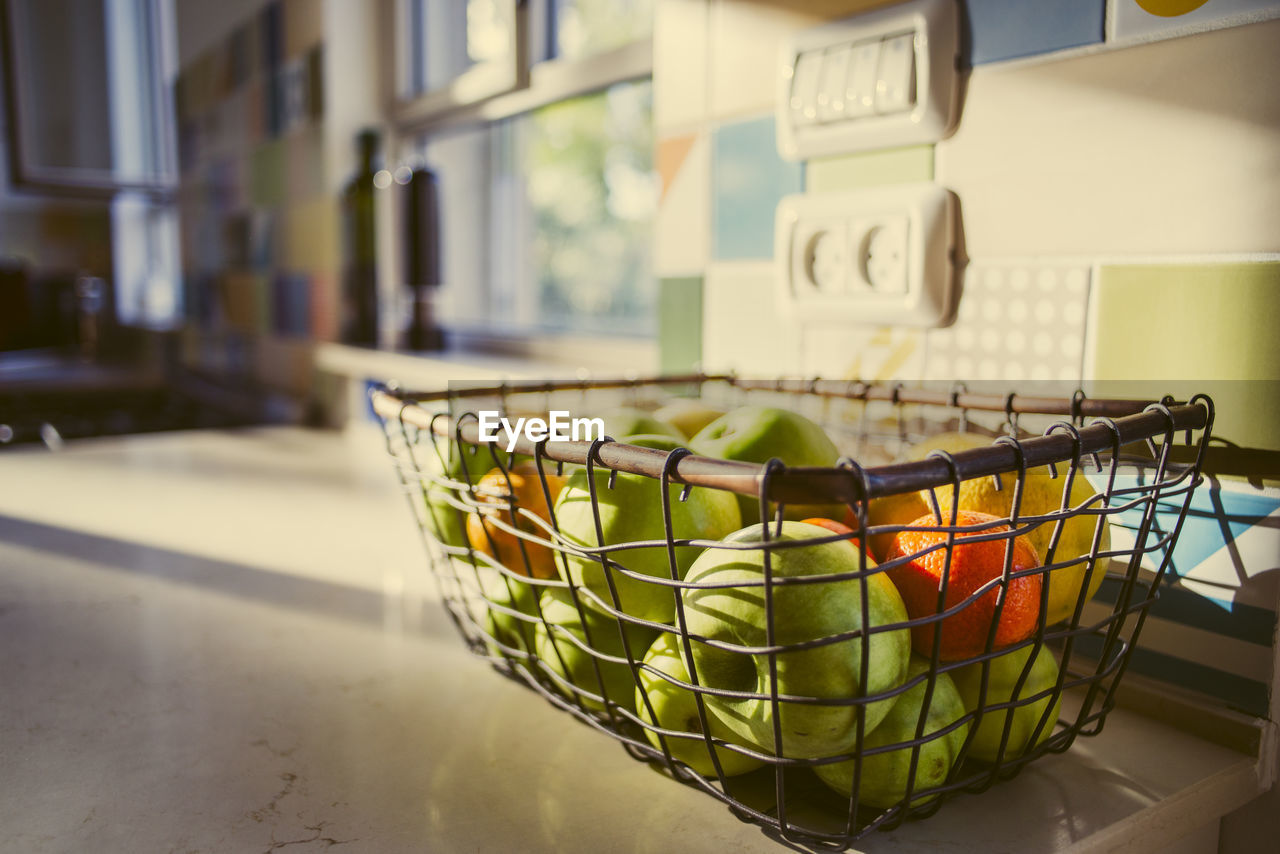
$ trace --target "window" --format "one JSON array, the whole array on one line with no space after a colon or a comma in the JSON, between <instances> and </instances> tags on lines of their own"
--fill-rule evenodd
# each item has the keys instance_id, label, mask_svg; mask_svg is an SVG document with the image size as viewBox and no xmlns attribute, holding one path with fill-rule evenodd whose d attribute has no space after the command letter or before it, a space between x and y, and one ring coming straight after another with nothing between
<instances>
[{"instance_id":1,"label":"window","mask_svg":"<svg viewBox=\"0 0 1280 854\"><path fill-rule=\"evenodd\" d=\"M112 225L113 286L118 321L130 325L168 327L176 324L180 315L177 217L172 201L177 172L171 92L175 62L172 6L164 0L0 0L0 52L3 56L8 166L14 189L46 195L53 194L108 200Z\"/></svg>"},{"instance_id":2,"label":"window","mask_svg":"<svg viewBox=\"0 0 1280 854\"><path fill-rule=\"evenodd\" d=\"M0 32L3 38L8 119L10 170L15 187L85 196L110 196L122 190L167 195L176 181L171 105L167 94L173 70L171 24L160 0L8 0L0 5Z\"/></svg>"},{"instance_id":3,"label":"window","mask_svg":"<svg viewBox=\"0 0 1280 854\"><path fill-rule=\"evenodd\" d=\"M562 101L477 129L429 137L424 146L425 163L439 177L444 281L436 303L439 319L453 326L513 332L564 331L653 335L655 289L650 266L650 231L657 195L652 162L651 85L646 81L613 85L602 92Z\"/></svg>"},{"instance_id":4,"label":"window","mask_svg":"<svg viewBox=\"0 0 1280 854\"><path fill-rule=\"evenodd\" d=\"M432 114L419 99L396 113L402 159L422 163L435 174L439 190L443 282L436 298L436 317L450 329L503 334L575 333L650 336L656 331L655 288L651 268L651 228L659 193L652 158L652 0L531 0L518 7L516 52L533 58L519 88L442 114ZM453 19L428 0L406 0L412 22L428 24L408 40L400 92L437 91L443 80L495 60L501 26L491 31L493 2L469 0L464 22L457 3ZM452 34L451 46L440 45L433 59L432 45Z\"/></svg>"}]
</instances>

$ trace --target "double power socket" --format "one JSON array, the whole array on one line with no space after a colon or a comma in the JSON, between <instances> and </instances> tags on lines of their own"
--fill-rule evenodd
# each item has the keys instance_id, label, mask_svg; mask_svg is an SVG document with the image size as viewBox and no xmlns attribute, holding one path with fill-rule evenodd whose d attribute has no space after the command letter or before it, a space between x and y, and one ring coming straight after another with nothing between
<instances>
[{"instance_id":1,"label":"double power socket","mask_svg":"<svg viewBox=\"0 0 1280 854\"><path fill-rule=\"evenodd\" d=\"M918 326L943 326L953 313L955 298L955 198L949 191L931 182L835 193L793 195L782 199L775 216L775 255L780 309L803 320Z\"/></svg>"}]
</instances>

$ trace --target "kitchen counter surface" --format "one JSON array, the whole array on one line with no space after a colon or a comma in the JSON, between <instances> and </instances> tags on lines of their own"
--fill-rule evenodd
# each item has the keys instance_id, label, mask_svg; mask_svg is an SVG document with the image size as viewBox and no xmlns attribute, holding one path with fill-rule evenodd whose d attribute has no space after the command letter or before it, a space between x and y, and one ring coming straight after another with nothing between
<instances>
[{"instance_id":1,"label":"kitchen counter surface","mask_svg":"<svg viewBox=\"0 0 1280 854\"><path fill-rule=\"evenodd\" d=\"M579 724L465 651L435 598L421 544L389 462L370 438L278 429L184 433L73 443L57 455L34 449L0 455L0 852L309 852L341 847L354 851L773 852L787 850L756 827L738 822L723 805L630 758L616 742ZM857 847L870 852L1109 850L1216 850L1217 818L1252 798L1259 789L1254 759L1128 713L1116 712L1099 737L1079 740L1066 755L1046 757L1010 783L950 802L934 818L864 840Z\"/></svg>"}]
</instances>

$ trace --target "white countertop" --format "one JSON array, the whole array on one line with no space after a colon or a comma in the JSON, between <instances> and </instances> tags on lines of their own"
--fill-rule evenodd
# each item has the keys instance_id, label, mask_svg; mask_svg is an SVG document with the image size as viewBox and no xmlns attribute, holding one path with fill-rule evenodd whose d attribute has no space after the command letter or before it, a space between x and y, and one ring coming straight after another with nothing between
<instances>
[{"instance_id":1,"label":"white countertop","mask_svg":"<svg viewBox=\"0 0 1280 854\"><path fill-rule=\"evenodd\" d=\"M183 433L76 443L57 455L34 449L0 453L0 852L240 852L348 850L382 852L778 852L786 849L709 797L671 781L466 652L436 600L418 535L389 462L367 438L277 428L234 432ZM1172 843L1215 845L1217 819L1259 791L1253 759L1126 712L1115 712L1099 737L1080 739L1066 755L1045 757L1011 782L948 802L937 816L859 842L865 851L1169 850Z\"/></svg>"}]
</instances>

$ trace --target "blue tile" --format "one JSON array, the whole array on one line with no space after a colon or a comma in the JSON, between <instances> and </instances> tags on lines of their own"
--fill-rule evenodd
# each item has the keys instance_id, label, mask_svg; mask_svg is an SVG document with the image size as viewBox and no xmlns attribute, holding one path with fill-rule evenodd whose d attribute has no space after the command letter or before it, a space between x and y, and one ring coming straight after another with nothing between
<instances>
[{"instance_id":1,"label":"blue tile","mask_svg":"<svg viewBox=\"0 0 1280 854\"><path fill-rule=\"evenodd\" d=\"M1102 42L1104 35L1105 0L1038 0L1032 4L1024 0L967 0L965 19L966 36L962 40L967 50L967 64L974 65L1027 56Z\"/></svg>"},{"instance_id":2,"label":"blue tile","mask_svg":"<svg viewBox=\"0 0 1280 854\"><path fill-rule=\"evenodd\" d=\"M719 260L742 259L767 259L772 256L775 207L782 197L803 190L803 164L784 162L777 153L774 118L769 117L721 126L712 132L712 258Z\"/></svg>"}]
</instances>

